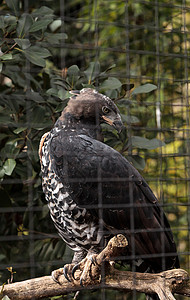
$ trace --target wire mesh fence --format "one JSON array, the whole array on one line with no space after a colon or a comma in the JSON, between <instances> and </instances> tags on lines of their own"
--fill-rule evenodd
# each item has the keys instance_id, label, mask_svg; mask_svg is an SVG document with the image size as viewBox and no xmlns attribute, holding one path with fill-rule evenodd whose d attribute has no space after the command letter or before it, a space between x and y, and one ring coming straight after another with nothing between
<instances>
[{"instance_id":1,"label":"wire mesh fence","mask_svg":"<svg viewBox=\"0 0 190 300\"><path fill-rule=\"evenodd\" d=\"M162 206L171 226L179 255L181 267L189 272L189 216L190 194L190 159L189 94L190 2L185 0L177 1L107 1L103 0L81 1L76 0L55 2L51 1L13 1L1 1L0 32L1 36L0 77L0 133L1 151L0 174L1 181L0 196L0 216L1 220L0 239L0 279L3 284L11 276L9 267L13 267L15 281L46 275L72 260L72 252L59 237L50 217L48 207L41 186L41 174L38 148L41 136L50 130L68 101L69 91L90 87L94 87L116 101L127 129L124 136L118 136L115 131L104 126L105 142L119 151L135 166L147 181ZM82 299L144 299L142 294L125 295L121 292L113 292L102 290L91 294L87 292L78 296ZM140 92L136 88L136 94L130 84L134 84L134 88L141 86ZM179 299L186 299L185 296L175 296ZM146 83L153 84L147 87Z\"/></svg>"}]
</instances>

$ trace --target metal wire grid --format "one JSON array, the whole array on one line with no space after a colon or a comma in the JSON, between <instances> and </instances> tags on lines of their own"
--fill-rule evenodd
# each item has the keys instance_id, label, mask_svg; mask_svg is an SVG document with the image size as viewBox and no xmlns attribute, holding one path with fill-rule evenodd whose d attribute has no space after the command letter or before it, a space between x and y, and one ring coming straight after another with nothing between
<instances>
[{"instance_id":1,"label":"metal wire grid","mask_svg":"<svg viewBox=\"0 0 190 300\"><path fill-rule=\"evenodd\" d=\"M95 0L89 3L89 21L90 26L95 25L95 31L94 38L92 41L89 29L89 43L84 44L71 42L75 37L68 42L64 41L60 46L61 59L60 66L64 68L77 61L81 57L86 56L89 60L93 59L97 60L101 59L101 54L108 55L114 55L116 62L125 61L125 71L118 72L113 75L121 79L125 78L129 84L133 80L139 83L151 80L158 86L156 102L149 102L147 106L147 112L149 107L154 107L157 121L157 127L153 128L142 127L128 128L129 139L133 129L138 135L138 132L152 132L157 131L160 138L172 131L174 134L174 141L183 141L185 145L183 153L179 153L178 149L174 144L173 152L167 153L163 148L159 148L157 153L146 152L147 166L149 166L149 158L153 157L158 161L155 168L159 168L160 177L156 178L152 178L145 172L144 176L157 195L161 203L166 211L170 212L172 202L172 211L177 211L176 207L184 207L186 219L183 226L172 228L176 238L179 232L184 231L185 235L186 243L189 244L189 236L188 232L189 226L190 186L190 138L189 115L189 82L188 71L189 65L188 61L189 57L189 34L186 22L190 14L190 3L187 1L178 1L167 3L156 0L151 2L152 10L154 17L154 24L147 24L145 20L144 25L130 24L130 13L129 9L130 1L120 1L125 3L125 19L118 22L102 21L99 15L99 6L101 1ZM39 239L44 239L44 233L35 233L33 220L37 211L42 211L43 207L33 207L33 191L34 183L30 181L31 175L30 167L28 164L28 175L26 180L28 185L28 207L5 207L0 210L0 214L24 213L27 208L29 215L29 229L30 234L26 236L15 234L7 236L0 236L0 243L16 241L22 241L22 243L28 243L29 260L17 262L11 261L11 266L17 270L24 268L29 270L29 277L36 277L39 273L39 267L42 268L48 263L36 260L34 254L34 242ZM122 27L125 32L125 41L121 40L121 45L113 45L110 47L99 46L99 32L103 26L113 26L118 27ZM144 48L134 49L130 34L134 33L134 44L135 42L135 32L139 30L148 30L155 35L155 45L152 51L146 49L146 44ZM170 8L176 12L176 15L181 14L182 18L180 28L163 28L159 22L160 11L165 8ZM165 52L164 45L162 42L165 33L171 34L171 42L173 38L172 34L182 32L184 46L183 51L175 53ZM87 22L86 18L76 18L65 13L67 1L60 1L60 16L63 21L62 26L62 31L65 32L65 28L69 29L70 23L75 22L85 24ZM167 82L173 83L174 89L177 82L181 87L183 97L173 98L174 94L168 99L161 101L161 93L163 92L162 83L166 86ZM178 114L186 119L186 126L182 128L177 127L175 123L169 128L164 120L168 117L164 109L167 105L171 109L174 116ZM180 61L181 67L184 71L182 76L178 76L175 64L173 67L173 74L166 74L163 78L163 64L168 60ZM152 63L155 64L155 72L151 75L144 75L140 57L152 56ZM183 249L184 244L176 240L178 246L180 243L179 254L185 269L189 271L189 251ZM175 172L178 168L178 162L182 158L184 162L184 171L185 175L181 178L169 175L173 169ZM140 67L142 71L140 76L130 69L130 63L135 57L139 57ZM175 193L173 193L174 201L169 198L172 196L166 193L166 187L170 188L171 184L175 183L176 187ZM185 190L185 195L186 201L181 203L179 183ZM3 181L3 185L10 184L20 184L19 179L18 181L7 178ZM53 267L60 266L61 260L47 262ZM32 122L29 105L27 101L26 102L28 113L28 123ZM151 1L133 1L134 4L147 5ZM68 61L64 50L74 50ZM29 0L24 2L26 13L30 6ZM46 232L46 237L57 237L56 232L51 229L53 234L48 235ZM0 269L4 271L8 264L1 264ZM31 72L30 65L26 64L26 72ZM91 20L91 11L93 5L95 7L93 17ZM101 297L105 300L106 296L102 291ZM174 161L174 166L170 167L170 161ZM67 260L67 252L64 256L64 260ZM132 299L136 299L135 292ZM114 5L117 1L111 1ZM169 217L172 219L172 212ZM178 171L183 172L183 168ZM70 252L68 252L68 257L70 257ZM43 2L47 5L46 1Z\"/></svg>"}]
</instances>

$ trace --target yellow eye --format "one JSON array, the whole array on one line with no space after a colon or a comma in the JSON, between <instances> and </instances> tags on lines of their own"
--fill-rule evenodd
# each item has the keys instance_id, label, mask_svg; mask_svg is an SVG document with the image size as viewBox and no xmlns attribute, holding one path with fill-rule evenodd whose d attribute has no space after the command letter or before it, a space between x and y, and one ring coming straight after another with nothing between
<instances>
[{"instance_id":1,"label":"yellow eye","mask_svg":"<svg viewBox=\"0 0 190 300\"><path fill-rule=\"evenodd\" d=\"M110 111L110 109L108 107L104 106L102 107L102 111L104 114L108 114Z\"/></svg>"}]
</instances>

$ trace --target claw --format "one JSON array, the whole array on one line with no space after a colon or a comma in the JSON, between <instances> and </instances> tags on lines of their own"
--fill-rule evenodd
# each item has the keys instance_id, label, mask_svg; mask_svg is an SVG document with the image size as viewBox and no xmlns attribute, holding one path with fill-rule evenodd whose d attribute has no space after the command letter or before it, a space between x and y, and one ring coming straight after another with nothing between
<instances>
[{"instance_id":1,"label":"claw","mask_svg":"<svg viewBox=\"0 0 190 300\"><path fill-rule=\"evenodd\" d=\"M80 278L80 283L81 287L85 287L83 285L83 280L84 279Z\"/></svg>"},{"instance_id":2,"label":"claw","mask_svg":"<svg viewBox=\"0 0 190 300\"><path fill-rule=\"evenodd\" d=\"M71 282L71 281L68 276L67 273L68 275L68 267L66 266L64 266L63 270L63 274L68 281Z\"/></svg>"},{"instance_id":3,"label":"claw","mask_svg":"<svg viewBox=\"0 0 190 300\"><path fill-rule=\"evenodd\" d=\"M65 278L68 282L72 282L74 280L79 280L80 277L80 284L82 288L85 284L88 277L89 275L92 279L91 268L93 264L94 266L97 264L96 259L96 254L95 254L87 257L86 257L81 261L77 264L72 263L70 264L65 265L64 267L59 269L52 272L52 277L54 281L60 284L59 277L63 274ZM80 276L79 273L75 278L75 274L77 270L78 270L82 271L81 272Z\"/></svg>"},{"instance_id":4,"label":"claw","mask_svg":"<svg viewBox=\"0 0 190 300\"><path fill-rule=\"evenodd\" d=\"M54 276L54 271L52 271L51 274L52 279L56 282L59 283L58 279Z\"/></svg>"},{"instance_id":5,"label":"claw","mask_svg":"<svg viewBox=\"0 0 190 300\"><path fill-rule=\"evenodd\" d=\"M93 265L95 266L96 264L96 259L95 258L91 256L90 259Z\"/></svg>"},{"instance_id":6,"label":"claw","mask_svg":"<svg viewBox=\"0 0 190 300\"><path fill-rule=\"evenodd\" d=\"M60 285L59 278L63 273L63 269L58 269L60 270L56 270L52 271L51 275L53 280L57 283L59 283Z\"/></svg>"},{"instance_id":7,"label":"claw","mask_svg":"<svg viewBox=\"0 0 190 300\"><path fill-rule=\"evenodd\" d=\"M76 270L80 269L80 265L78 264L77 264L73 267L72 272L72 276L74 280L76 280L75 275Z\"/></svg>"}]
</instances>

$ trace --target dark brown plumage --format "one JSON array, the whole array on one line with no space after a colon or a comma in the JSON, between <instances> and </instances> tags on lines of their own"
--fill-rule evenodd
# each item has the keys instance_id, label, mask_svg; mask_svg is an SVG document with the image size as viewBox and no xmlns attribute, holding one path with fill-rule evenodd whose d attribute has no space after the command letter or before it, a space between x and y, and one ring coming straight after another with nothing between
<instances>
[{"instance_id":1,"label":"dark brown plumage","mask_svg":"<svg viewBox=\"0 0 190 300\"><path fill-rule=\"evenodd\" d=\"M51 131L42 140L40 151L42 169L43 187L50 210L51 216L60 235L75 252L74 263L78 262L87 255L99 252L113 235L121 233L127 237L129 243L122 260L132 265L135 269L141 271L158 272L179 266L176 248L168 221L155 196L146 182L139 173L121 154L102 142L101 123L106 122L119 130L123 127L118 109L111 99L91 89L85 89L74 92L74 96L70 99L67 106Z\"/></svg>"}]
</instances>

